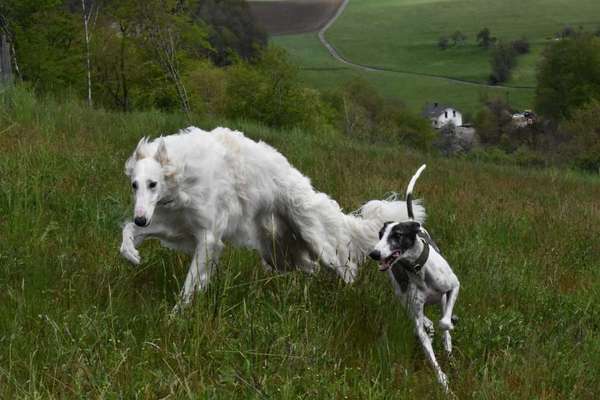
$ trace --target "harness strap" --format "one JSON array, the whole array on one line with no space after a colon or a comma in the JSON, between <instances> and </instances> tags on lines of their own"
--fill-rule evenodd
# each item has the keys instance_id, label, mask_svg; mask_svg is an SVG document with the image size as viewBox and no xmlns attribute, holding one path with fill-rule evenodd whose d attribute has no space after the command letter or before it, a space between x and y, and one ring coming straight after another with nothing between
<instances>
[{"instance_id":1,"label":"harness strap","mask_svg":"<svg viewBox=\"0 0 600 400\"><path fill-rule=\"evenodd\" d=\"M429 257L430 251L430 246L428 242L422 239L423 246L424 244L423 250L418 258L413 262L406 260L401 259L397 261L395 265L391 267L395 277L398 275L394 269L399 268L403 268L410 272L416 273L420 271L427 261ZM399 267L395 266L399 265Z\"/></svg>"}]
</instances>

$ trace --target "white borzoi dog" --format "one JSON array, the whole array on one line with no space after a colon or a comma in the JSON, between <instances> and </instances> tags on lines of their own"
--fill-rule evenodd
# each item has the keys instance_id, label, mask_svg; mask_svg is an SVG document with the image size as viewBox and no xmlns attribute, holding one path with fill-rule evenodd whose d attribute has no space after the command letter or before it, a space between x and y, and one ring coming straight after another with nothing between
<instances>
[{"instance_id":1,"label":"white borzoi dog","mask_svg":"<svg viewBox=\"0 0 600 400\"><path fill-rule=\"evenodd\" d=\"M408 217L404 201L373 200L365 204L355 214L345 215L337 203L325 194L316 192L308 179L290 164L285 157L269 145L246 138L242 133L218 127L209 133L192 126L176 134L159 138L153 141L142 139L125 166L126 175L130 178L135 197L134 222L125 223L120 251L125 258L135 264L141 262L137 247L148 237L157 238L168 247L194 255L181 294L181 303L190 303L195 291L205 289L225 242L254 249L259 252L266 267L283 270L294 266L311 273L321 264L331 268L346 282L352 282L356 278L358 265L362 263L377 241L377 234L383 222L391 220L404 220ZM423 221L426 213L421 205L415 205L415 220Z\"/></svg>"},{"instance_id":2,"label":"white borzoi dog","mask_svg":"<svg viewBox=\"0 0 600 400\"><path fill-rule=\"evenodd\" d=\"M430 235L414 217L412 210L412 192L417 179L425 168L423 164L412 178L407 188L406 202L409 221L385 223L379 234L380 239L369 256L380 263L380 271L387 271L398 296L413 320L416 333L431 365L435 369L438 380L448 392L448 380L436 360L431 341L434 329L433 324L424 314L424 306L430 304L440 304L443 315L438 324L443 333L443 346L448 355L452 352L452 346L450 330L454 329L453 320L453 308L457 298L460 286L459 281Z\"/></svg>"}]
</instances>

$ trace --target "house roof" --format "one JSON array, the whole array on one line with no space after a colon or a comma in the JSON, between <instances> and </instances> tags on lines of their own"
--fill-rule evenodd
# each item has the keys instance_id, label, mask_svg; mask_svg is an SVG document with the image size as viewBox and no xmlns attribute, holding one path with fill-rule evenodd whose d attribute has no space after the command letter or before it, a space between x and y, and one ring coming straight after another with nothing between
<instances>
[{"instance_id":1,"label":"house roof","mask_svg":"<svg viewBox=\"0 0 600 400\"><path fill-rule=\"evenodd\" d=\"M432 118L436 118L440 116L444 111L448 109L452 109L458 111L457 109L451 106L438 103L427 103L422 113L424 117Z\"/></svg>"}]
</instances>

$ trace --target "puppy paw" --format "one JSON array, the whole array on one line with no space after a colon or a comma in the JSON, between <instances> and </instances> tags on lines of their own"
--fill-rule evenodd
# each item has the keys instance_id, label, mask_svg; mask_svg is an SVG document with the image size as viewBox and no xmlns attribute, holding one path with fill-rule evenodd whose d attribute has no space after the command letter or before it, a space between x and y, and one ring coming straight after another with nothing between
<instances>
[{"instance_id":1,"label":"puppy paw","mask_svg":"<svg viewBox=\"0 0 600 400\"><path fill-rule=\"evenodd\" d=\"M454 328L454 326L450 318L442 318L439 322L439 327L442 331L446 331L453 330Z\"/></svg>"}]
</instances>

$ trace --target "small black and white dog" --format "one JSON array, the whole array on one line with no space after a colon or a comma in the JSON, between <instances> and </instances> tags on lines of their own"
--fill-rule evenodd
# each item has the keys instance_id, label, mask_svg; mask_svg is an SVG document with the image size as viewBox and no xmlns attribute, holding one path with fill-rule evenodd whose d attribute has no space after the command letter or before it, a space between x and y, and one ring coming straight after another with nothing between
<instances>
[{"instance_id":1,"label":"small black and white dog","mask_svg":"<svg viewBox=\"0 0 600 400\"><path fill-rule=\"evenodd\" d=\"M396 293L414 321L416 333L429 360L436 372L438 381L448 390L448 380L437 362L432 346L433 324L424 314L424 305L440 304L443 315L438 325L443 332L443 343L445 351L450 354L452 350L451 336L449 331L453 329L453 308L458 295L460 282L427 231L414 219L412 209L412 192L416 181L426 166L422 165L411 179L406 192L406 202L410 221L385 223L379 234L380 240L369 255L373 259L379 262L381 271L387 271Z\"/></svg>"}]
</instances>

